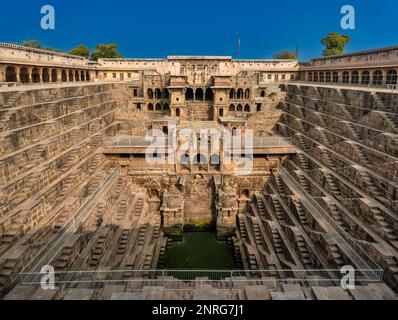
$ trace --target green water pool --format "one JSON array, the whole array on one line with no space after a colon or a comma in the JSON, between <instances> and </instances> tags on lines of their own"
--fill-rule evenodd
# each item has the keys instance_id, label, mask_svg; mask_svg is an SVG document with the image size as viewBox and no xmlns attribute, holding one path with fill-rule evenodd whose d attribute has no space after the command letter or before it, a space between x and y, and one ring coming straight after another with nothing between
<instances>
[{"instance_id":1,"label":"green water pool","mask_svg":"<svg viewBox=\"0 0 398 320\"><path fill-rule=\"evenodd\" d=\"M234 269L235 263L234 264L233 250L229 247L225 241L218 241L215 233L207 232L185 232L183 235L183 242L173 242L170 248L166 250L164 261L164 269L217 269L230 270Z\"/></svg>"}]
</instances>

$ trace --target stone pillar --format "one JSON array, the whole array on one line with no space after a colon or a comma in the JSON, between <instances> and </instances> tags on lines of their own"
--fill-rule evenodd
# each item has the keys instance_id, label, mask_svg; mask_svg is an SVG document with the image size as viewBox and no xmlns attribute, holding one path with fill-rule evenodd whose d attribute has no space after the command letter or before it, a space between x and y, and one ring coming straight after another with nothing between
<instances>
[{"instance_id":1,"label":"stone pillar","mask_svg":"<svg viewBox=\"0 0 398 320\"><path fill-rule=\"evenodd\" d=\"M21 83L20 78L20 68L22 68L17 66L15 67L16 73L16 81L17 83Z\"/></svg>"},{"instance_id":2,"label":"stone pillar","mask_svg":"<svg viewBox=\"0 0 398 320\"><path fill-rule=\"evenodd\" d=\"M236 220L238 213L238 205L236 193L228 184L219 191L218 195L218 199L216 207L217 211L217 238L224 239L233 235L236 230Z\"/></svg>"},{"instance_id":3,"label":"stone pillar","mask_svg":"<svg viewBox=\"0 0 398 320\"><path fill-rule=\"evenodd\" d=\"M0 82L6 82L5 72L6 66L4 65L0 65Z\"/></svg>"}]
</instances>

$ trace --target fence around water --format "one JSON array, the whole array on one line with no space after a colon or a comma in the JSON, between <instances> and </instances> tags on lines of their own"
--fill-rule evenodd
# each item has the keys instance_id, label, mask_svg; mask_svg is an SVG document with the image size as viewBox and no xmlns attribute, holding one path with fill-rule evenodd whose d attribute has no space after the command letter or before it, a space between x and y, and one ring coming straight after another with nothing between
<instances>
[{"instance_id":1,"label":"fence around water","mask_svg":"<svg viewBox=\"0 0 398 320\"><path fill-rule=\"evenodd\" d=\"M106 270L84 271L60 271L54 272L53 277L55 287L70 288L76 287L83 288L101 288L106 285L124 285L131 283L141 284L141 287L146 286L172 286L176 284L181 284L186 287L194 286L196 282L212 283L216 285L232 287L239 282L243 282L247 284L259 284L267 282L275 283L292 283L324 285L340 285L341 281L348 273L339 269L281 270L204 270ZM354 270L354 279L357 284L361 284L382 281L383 277L383 270ZM43 281L50 279L49 274L43 273L36 272L32 273L20 273L20 285L39 287Z\"/></svg>"}]
</instances>

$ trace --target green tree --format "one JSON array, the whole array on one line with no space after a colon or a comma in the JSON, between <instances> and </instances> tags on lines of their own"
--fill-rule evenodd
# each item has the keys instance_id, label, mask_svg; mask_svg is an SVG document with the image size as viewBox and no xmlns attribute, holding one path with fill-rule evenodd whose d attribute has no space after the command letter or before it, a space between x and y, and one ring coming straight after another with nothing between
<instances>
[{"instance_id":1,"label":"green tree","mask_svg":"<svg viewBox=\"0 0 398 320\"><path fill-rule=\"evenodd\" d=\"M347 35L345 34L341 35L337 32L332 32L327 35L324 39L322 39L321 43L326 46L326 47L323 52L323 56L325 57L335 55L339 55L344 54L346 45L351 41L351 38Z\"/></svg>"},{"instance_id":2,"label":"green tree","mask_svg":"<svg viewBox=\"0 0 398 320\"><path fill-rule=\"evenodd\" d=\"M280 52L274 55L274 59L295 59L297 58L296 53L295 53L291 51L283 51L281 52Z\"/></svg>"},{"instance_id":3,"label":"green tree","mask_svg":"<svg viewBox=\"0 0 398 320\"><path fill-rule=\"evenodd\" d=\"M99 44L95 47L97 48L92 52L91 56L92 60L96 61L100 58L122 58L122 55L117 51L118 47L116 44Z\"/></svg>"},{"instance_id":4,"label":"green tree","mask_svg":"<svg viewBox=\"0 0 398 320\"><path fill-rule=\"evenodd\" d=\"M80 56L87 58L89 58L90 54L90 52L88 48L84 45L80 45L70 50L69 54Z\"/></svg>"},{"instance_id":5,"label":"green tree","mask_svg":"<svg viewBox=\"0 0 398 320\"><path fill-rule=\"evenodd\" d=\"M22 46L33 48L40 49L41 47L41 45L39 41L37 40L26 40L22 42Z\"/></svg>"}]
</instances>

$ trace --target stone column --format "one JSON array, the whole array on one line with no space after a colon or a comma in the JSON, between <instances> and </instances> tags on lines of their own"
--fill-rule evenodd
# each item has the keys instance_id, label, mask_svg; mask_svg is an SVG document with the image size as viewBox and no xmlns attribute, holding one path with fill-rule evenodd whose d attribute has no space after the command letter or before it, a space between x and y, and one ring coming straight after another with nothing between
<instances>
[{"instance_id":1,"label":"stone column","mask_svg":"<svg viewBox=\"0 0 398 320\"><path fill-rule=\"evenodd\" d=\"M0 65L0 82L6 82L5 73L6 66L4 65Z\"/></svg>"},{"instance_id":2,"label":"stone column","mask_svg":"<svg viewBox=\"0 0 398 320\"><path fill-rule=\"evenodd\" d=\"M15 66L16 74L16 81L17 83L21 83L20 78L20 68L22 67Z\"/></svg>"}]
</instances>

